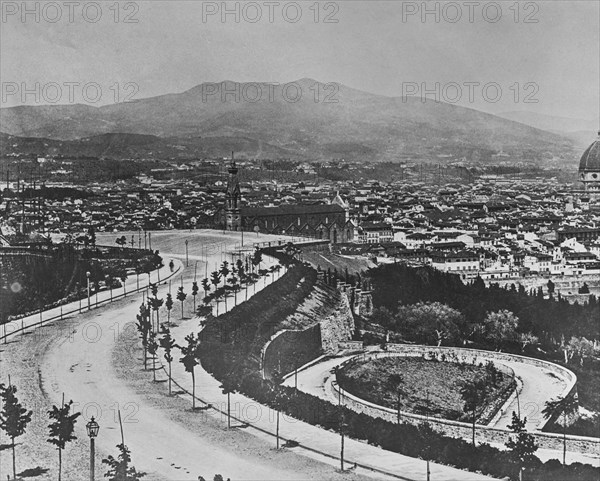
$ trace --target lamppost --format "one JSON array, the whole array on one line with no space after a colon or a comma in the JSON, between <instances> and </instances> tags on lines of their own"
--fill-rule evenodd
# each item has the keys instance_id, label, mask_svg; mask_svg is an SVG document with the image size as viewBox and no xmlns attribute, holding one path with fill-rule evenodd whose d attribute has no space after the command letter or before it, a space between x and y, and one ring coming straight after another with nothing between
<instances>
[{"instance_id":1,"label":"lamppost","mask_svg":"<svg viewBox=\"0 0 600 481\"><path fill-rule=\"evenodd\" d=\"M185 245L186 261L186 267L189 267L188 256L188 240L185 240Z\"/></svg>"},{"instance_id":2,"label":"lamppost","mask_svg":"<svg viewBox=\"0 0 600 481\"><path fill-rule=\"evenodd\" d=\"M94 481L95 475L95 439L98 434L99 426L95 420L93 415L91 419L86 425L87 433L90 439L90 481Z\"/></svg>"},{"instance_id":3,"label":"lamppost","mask_svg":"<svg viewBox=\"0 0 600 481\"><path fill-rule=\"evenodd\" d=\"M88 312L91 308L90 303L90 277L91 273L88 271L86 272L87 282L87 294Z\"/></svg>"}]
</instances>

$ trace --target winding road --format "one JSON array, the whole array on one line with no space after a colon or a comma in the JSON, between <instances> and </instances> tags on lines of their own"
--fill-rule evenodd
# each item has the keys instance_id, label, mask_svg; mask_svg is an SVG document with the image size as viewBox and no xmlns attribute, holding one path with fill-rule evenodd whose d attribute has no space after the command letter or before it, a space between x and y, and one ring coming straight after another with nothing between
<instances>
[{"instance_id":1,"label":"winding road","mask_svg":"<svg viewBox=\"0 0 600 481\"><path fill-rule=\"evenodd\" d=\"M300 447L275 450L273 435L277 416L273 411L239 394L232 395L235 416L252 426L228 430L223 413L213 410L191 411L191 398L185 391L169 397L166 392L165 371L156 371L158 383L152 383L152 372L143 370L134 322L143 295L138 293L112 303L53 322L50 328L13 336L2 348L0 381L4 382L10 372L12 384L17 385L23 403L36 409L34 419L16 452L20 469L40 467L42 473L35 479L56 480L56 451L45 442L47 419L43 416L51 403L59 404L63 396L76 402L75 409L84 414L76 426L77 439L65 452L64 480L88 479L88 448L85 423L94 415L101 427L97 442L96 479L101 479L105 468L99 460L109 454L116 454L115 445L121 442L118 414L122 417L125 443L132 451L132 462L140 470L148 472L148 480L196 480L199 474L210 480L215 472L235 480L327 480L400 479L420 481L426 478L426 465L424 461L385 451L360 441L346 439L346 472L339 473L340 438L338 434L282 416L281 436L300 442ZM207 264L207 270L241 249L239 234L220 234L213 231L153 233L153 248L160 250L167 266L171 257L175 258L177 272L171 273L168 267L162 268L160 297L170 286L165 280L171 274L174 287L182 280L188 292L191 280ZM214 379L199 367L196 371L196 390L198 397L224 410L225 397ZM198 319L190 316L192 300L188 294L182 320L177 300L171 314L174 337L181 342L186 333L199 330ZM491 479L485 476L431 463L432 479L475 481ZM177 361L177 353L172 372L178 390L191 391L191 378ZM0 477L4 478L10 464L10 450L0 450ZM24 320L24 326L37 322L37 315ZM132 289L137 279L129 279L127 286ZM260 235L259 241L279 239ZM189 240L186 269L185 240ZM100 299L110 294L101 292ZM260 280L257 290L264 284Z\"/></svg>"}]
</instances>

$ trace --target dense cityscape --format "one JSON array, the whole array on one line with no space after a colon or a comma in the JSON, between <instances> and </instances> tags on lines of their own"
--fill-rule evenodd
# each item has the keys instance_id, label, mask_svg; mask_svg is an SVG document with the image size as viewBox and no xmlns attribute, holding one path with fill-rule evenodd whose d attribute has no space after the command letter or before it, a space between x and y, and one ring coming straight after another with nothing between
<instances>
[{"instance_id":1,"label":"dense cityscape","mask_svg":"<svg viewBox=\"0 0 600 481\"><path fill-rule=\"evenodd\" d=\"M523 2L385 1L259 2L165 1L65 2L0 0L0 473L8 481L395 481L600 481L600 131L600 3L560 0Z\"/></svg>"}]
</instances>

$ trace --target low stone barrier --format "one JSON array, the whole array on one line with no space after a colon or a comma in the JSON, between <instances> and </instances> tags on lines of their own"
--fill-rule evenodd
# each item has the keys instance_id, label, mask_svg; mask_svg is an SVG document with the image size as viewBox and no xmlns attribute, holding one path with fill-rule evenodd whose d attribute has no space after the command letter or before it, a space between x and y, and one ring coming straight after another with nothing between
<instances>
[{"instance_id":1,"label":"low stone barrier","mask_svg":"<svg viewBox=\"0 0 600 481\"><path fill-rule=\"evenodd\" d=\"M576 375L567 369L552 363L522 356L489 351L485 351L463 348L410 345L387 344L388 351L378 351L360 354L345 361L341 366L358 359L366 360L383 357L402 356L420 357L429 353L449 353L454 350L460 361L468 362L473 359L483 358L517 362L528 362L547 369L556 374L560 374L567 383L564 393L569 396L575 385L576 381ZM427 422L437 431L452 437L471 439L473 424L430 417L401 411L401 422L417 425ZM358 412L384 419L390 422L397 422L397 411L362 399L342 389L341 396L346 407ZM567 450L587 454L600 455L600 438L566 435ZM476 424L476 440L481 443L490 443L505 444L512 433L509 429L497 428ZM563 450L563 435L538 431L532 431L533 436L541 449ZM329 384L331 388L331 393L337 398L340 394L340 389L336 381L332 380Z\"/></svg>"}]
</instances>

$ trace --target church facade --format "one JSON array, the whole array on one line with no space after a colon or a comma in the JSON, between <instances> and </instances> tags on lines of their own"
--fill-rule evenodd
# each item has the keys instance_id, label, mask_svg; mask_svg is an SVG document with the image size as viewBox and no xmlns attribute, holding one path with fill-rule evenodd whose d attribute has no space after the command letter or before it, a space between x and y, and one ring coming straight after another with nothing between
<instances>
[{"instance_id":1,"label":"church facade","mask_svg":"<svg viewBox=\"0 0 600 481\"><path fill-rule=\"evenodd\" d=\"M340 243L351 242L355 239L356 231L356 226L349 216L349 208L338 194L329 204L288 204L275 207L241 207L241 194L238 175L238 169L232 156L232 161L228 169L228 178L224 210L221 222L227 231L240 231L259 232L278 235L303 236L318 239L328 240L333 243Z\"/></svg>"},{"instance_id":2,"label":"church facade","mask_svg":"<svg viewBox=\"0 0 600 481\"><path fill-rule=\"evenodd\" d=\"M335 244L340 243L352 242L355 238L356 226L349 218L348 208L333 202L329 204L304 205L300 204L272 207L242 207L241 211L244 230L280 235L303 236L318 239L328 240Z\"/></svg>"}]
</instances>

